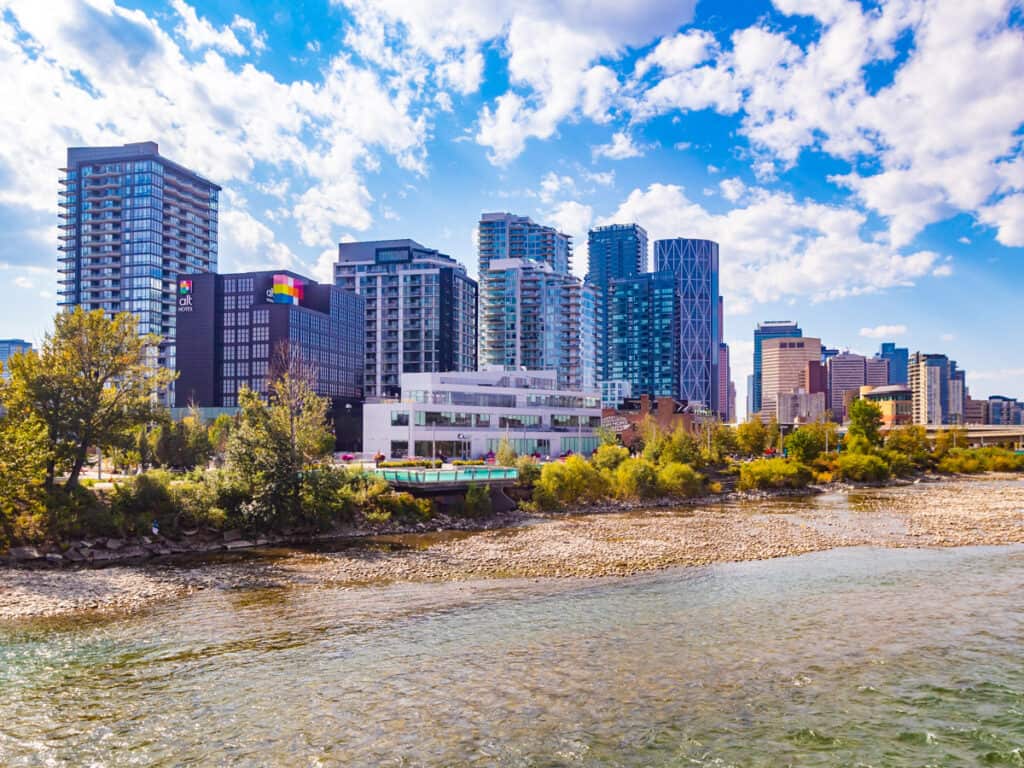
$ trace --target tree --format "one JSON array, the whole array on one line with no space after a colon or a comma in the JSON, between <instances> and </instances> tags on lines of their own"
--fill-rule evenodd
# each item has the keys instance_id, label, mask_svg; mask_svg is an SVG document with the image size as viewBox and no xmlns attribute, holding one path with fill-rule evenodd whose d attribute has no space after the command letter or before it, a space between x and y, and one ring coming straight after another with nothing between
<instances>
[{"instance_id":1,"label":"tree","mask_svg":"<svg viewBox=\"0 0 1024 768\"><path fill-rule=\"evenodd\" d=\"M500 443L497 451L495 455L495 459L500 466L515 466L517 455L507 438L503 438Z\"/></svg>"},{"instance_id":2,"label":"tree","mask_svg":"<svg viewBox=\"0 0 1024 768\"><path fill-rule=\"evenodd\" d=\"M265 403L258 394L246 388L239 392L239 410L238 423L232 431L227 444L227 468L232 474L250 487L253 500L245 510L251 521L259 523L274 523L302 517L303 472L320 467L333 446L333 437L327 427L327 400L316 395L308 384L285 374L270 386L270 403Z\"/></svg>"},{"instance_id":3,"label":"tree","mask_svg":"<svg viewBox=\"0 0 1024 768\"><path fill-rule=\"evenodd\" d=\"M780 440L781 432L779 423L776 416L773 414L766 428L766 441L767 447L780 451Z\"/></svg>"},{"instance_id":4,"label":"tree","mask_svg":"<svg viewBox=\"0 0 1024 768\"><path fill-rule=\"evenodd\" d=\"M788 454L797 460L804 463L811 463L822 453L828 449L835 449L838 444L838 426L831 422L814 422L801 426L785 438L785 444Z\"/></svg>"},{"instance_id":5,"label":"tree","mask_svg":"<svg viewBox=\"0 0 1024 768\"><path fill-rule=\"evenodd\" d=\"M738 450L746 456L759 456L763 455L768 445L768 434L766 428L759 418L754 417L736 427L736 440Z\"/></svg>"},{"instance_id":6,"label":"tree","mask_svg":"<svg viewBox=\"0 0 1024 768\"><path fill-rule=\"evenodd\" d=\"M0 549L33 527L32 522L36 520L41 522L45 504L45 493L44 489L48 459L45 427L35 416L23 419L9 415L0 419Z\"/></svg>"},{"instance_id":7,"label":"tree","mask_svg":"<svg viewBox=\"0 0 1024 768\"><path fill-rule=\"evenodd\" d=\"M882 440L880 431L883 423L881 409L878 404L869 401L863 398L858 398L852 402L849 411L849 424L847 434L848 449L863 453L881 445ZM866 446L867 450L865 450L859 446Z\"/></svg>"},{"instance_id":8,"label":"tree","mask_svg":"<svg viewBox=\"0 0 1024 768\"><path fill-rule=\"evenodd\" d=\"M966 430L962 427L956 426L952 426L948 428L939 430L936 434L934 444L933 452L935 460L942 460L953 448L965 448L969 447L969 443Z\"/></svg>"},{"instance_id":9,"label":"tree","mask_svg":"<svg viewBox=\"0 0 1024 768\"><path fill-rule=\"evenodd\" d=\"M885 445L888 450L897 452L906 456L920 467L928 463L930 448L926 428L920 425L907 425L889 431L885 440Z\"/></svg>"},{"instance_id":10,"label":"tree","mask_svg":"<svg viewBox=\"0 0 1024 768\"><path fill-rule=\"evenodd\" d=\"M592 463L600 469L605 470L612 471L630 456L629 451L623 446L605 443L599 446L591 458Z\"/></svg>"},{"instance_id":11,"label":"tree","mask_svg":"<svg viewBox=\"0 0 1024 768\"><path fill-rule=\"evenodd\" d=\"M79 307L72 312L56 316L53 333L47 335L40 350L13 356L9 362L11 378L4 392L5 406L18 418L37 417L45 427L45 441L48 458L46 486L52 489L57 470L68 472L67 489L76 486L90 448L116 447L132 429L153 419L157 410L156 397L174 378L175 373L155 366L155 356L159 337L152 335L138 336L134 315L122 313L108 319L102 310L86 312Z\"/></svg>"},{"instance_id":12,"label":"tree","mask_svg":"<svg viewBox=\"0 0 1024 768\"><path fill-rule=\"evenodd\" d=\"M234 423L232 417L224 413L220 413L208 428L208 437L214 459L218 465L223 463L226 452L228 442Z\"/></svg>"}]
</instances>

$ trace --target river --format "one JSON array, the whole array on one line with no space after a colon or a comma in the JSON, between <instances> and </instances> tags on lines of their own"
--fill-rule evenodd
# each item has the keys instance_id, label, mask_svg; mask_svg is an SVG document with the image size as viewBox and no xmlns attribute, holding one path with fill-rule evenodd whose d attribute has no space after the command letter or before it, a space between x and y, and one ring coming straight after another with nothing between
<instances>
[{"instance_id":1,"label":"river","mask_svg":"<svg viewBox=\"0 0 1024 768\"><path fill-rule=\"evenodd\" d=\"M567 766L886 766L1024 765L1024 546L932 550L856 547L765 561L719 564L616 579L508 580L354 586L213 589L130 615L0 624L0 765Z\"/></svg>"}]
</instances>

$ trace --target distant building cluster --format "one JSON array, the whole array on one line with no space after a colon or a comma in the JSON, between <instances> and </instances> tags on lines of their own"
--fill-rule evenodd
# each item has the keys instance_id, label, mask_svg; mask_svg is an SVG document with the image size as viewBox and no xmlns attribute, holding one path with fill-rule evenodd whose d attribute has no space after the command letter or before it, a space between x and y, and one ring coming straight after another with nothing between
<instances>
[{"instance_id":1,"label":"distant building cluster","mask_svg":"<svg viewBox=\"0 0 1024 768\"><path fill-rule=\"evenodd\" d=\"M135 314L140 331L163 339L153 363L179 372L167 405L216 411L236 408L243 388L264 396L276 368L299 365L320 395L330 398L340 448L356 450L367 445L389 456L477 454L507 439L522 453L590 452L602 413L620 413L623 429L634 429L642 414L689 425L697 419L737 420L729 347L724 341L724 303L719 287L719 245L707 239L679 237L654 241L651 255L647 232L635 222L597 226L587 234L587 276L573 275L573 239L557 229L508 212L484 212L477 223L477 281L457 259L409 239L340 243L332 284L321 284L286 269L218 275L218 185L161 155L154 141L117 146L69 148L60 183L60 307ZM830 348L789 320L760 323L754 331L753 372L748 381L747 414L789 425L830 417L842 422L856 397L877 401L887 424L1021 424L1023 405L1006 396L973 401L957 364L942 354L913 353L886 342L872 358ZM29 344L0 339L0 363Z\"/></svg>"}]
</instances>

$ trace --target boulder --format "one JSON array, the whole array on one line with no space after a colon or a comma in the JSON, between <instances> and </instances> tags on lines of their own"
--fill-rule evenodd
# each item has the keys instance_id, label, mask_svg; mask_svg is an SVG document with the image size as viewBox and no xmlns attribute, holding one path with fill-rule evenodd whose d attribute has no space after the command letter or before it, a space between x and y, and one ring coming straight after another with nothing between
<instances>
[{"instance_id":1,"label":"boulder","mask_svg":"<svg viewBox=\"0 0 1024 768\"><path fill-rule=\"evenodd\" d=\"M238 540L242 538L242 534L240 530L236 529L232 529L224 532L223 535L223 540L226 542L232 542Z\"/></svg>"},{"instance_id":2,"label":"boulder","mask_svg":"<svg viewBox=\"0 0 1024 768\"><path fill-rule=\"evenodd\" d=\"M106 548L109 550L116 551L122 549L124 545L124 541L120 539L113 538L106 540Z\"/></svg>"},{"instance_id":3,"label":"boulder","mask_svg":"<svg viewBox=\"0 0 1024 768\"><path fill-rule=\"evenodd\" d=\"M71 547L64 553L64 557L67 561L75 563L81 562L85 560L85 556L75 547Z\"/></svg>"},{"instance_id":4,"label":"boulder","mask_svg":"<svg viewBox=\"0 0 1024 768\"><path fill-rule=\"evenodd\" d=\"M225 548L228 550L234 550L253 546L254 542L242 539L236 539L225 543Z\"/></svg>"},{"instance_id":5,"label":"boulder","mask_svg":"<svg viewBox=\"0 0 1024 768\"><path fill-rule=\"evenodd\" d=\"M28 546L22 547L11 547L9 551L9 557L14 560L19 561L23 561L40 559L44 556L36 547Z\"/></svg>"}]
</instances>

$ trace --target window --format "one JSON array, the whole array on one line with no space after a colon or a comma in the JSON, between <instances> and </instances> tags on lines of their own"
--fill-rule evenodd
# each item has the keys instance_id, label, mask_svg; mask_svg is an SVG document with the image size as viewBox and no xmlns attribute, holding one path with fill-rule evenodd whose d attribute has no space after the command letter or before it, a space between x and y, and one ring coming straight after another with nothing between
<instances>
[{"instance_id":1,"label":"window","mask_svg":"<svg viewBox=\"0 0 1024 768\"><path fill-rule=\"evenodd\" d=\"M393 411L391 414L391 426L409 426L409 412L403 412Z\"/></svg>"}]
</instances>

